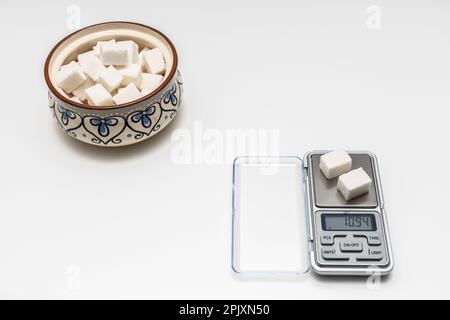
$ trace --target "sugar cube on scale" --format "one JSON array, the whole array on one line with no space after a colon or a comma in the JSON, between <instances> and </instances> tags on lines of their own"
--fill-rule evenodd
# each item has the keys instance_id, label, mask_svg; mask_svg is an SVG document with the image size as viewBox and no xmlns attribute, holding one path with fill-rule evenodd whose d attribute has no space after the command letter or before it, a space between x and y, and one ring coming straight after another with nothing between
<instances>
[{"instance_id":1,"label":"sugar cube on scale","mask_svg":"<svg viewBox=\"0 0 450 320\"><path fill-rule=\"evenodd\" d=\"M349 275L366 276L371 274L386 275L393 269L393 260L377 158L374 154L367 151L338 151L309 151L301 160L298 156L273 157L239 157L233 162L232 213L232 270L240 275L261 276L296 276L303 275L312 270L321 275ZM299 195L303 191L306 205L299 205ZM305 221L299 213L302 209L305 216ZM301 226L306 226L307 230L301 230Z\"/></svg>"},{"instance_id":2,"label":"sugar cube on scale","mask_svg":"<svg viewBox=\"0 0 450 320\"><path fill-rule=\"evenodd\" d=\"M123 104L136 100L150 94L162 83L166 70L166 64L163 54L159 48L153 48L143 47L140 53L138 44L131 40L116 41L115 38L98 42L91 51L80 53L77 57L77 61L71 61L61 67L56 77L56 81L63 94L78 103L83 103L94 106L111 106Z\"/></svg>"},{"instance_id":3,"label":"sugar cube on scale","mask_svg":"<svg viewBox=\"0 0 450 320\"><path fill-rule=\"evenodd\" d=\"M380 180L377 159L371 152L348 152L341 150L328 152L312 152L308 153L305 160L309 179L307 185L308 213L312 222L310 233L313 239L314 253L311 257L311 263L313 268L317 273L327 275L366 275L371 272L376 272L381 275L389 273L393 267L393 261Z\"/></svg>"}]
</instances>

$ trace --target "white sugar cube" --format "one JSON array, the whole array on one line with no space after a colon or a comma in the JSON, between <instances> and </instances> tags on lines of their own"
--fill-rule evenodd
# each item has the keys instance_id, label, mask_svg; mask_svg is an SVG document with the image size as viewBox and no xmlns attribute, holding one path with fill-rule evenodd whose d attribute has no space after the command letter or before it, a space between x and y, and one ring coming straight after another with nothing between
<instances>
[{"instance_id":1,"label":"white sugar cube","mask_svg":"<svg viewBox=\"0 0 450 320\"><path fill-rule=\"evenodd\" d=\"M103 44L108 43L116 43L116 40L114 39L107 41L101 41L97 42L97 44L92 48L96 56L100 57L101 51L100 49Z\"/></svg>"},{"instance_id":2,"label":"white sugar cube","mask_svg":"<svg viewBox=\"0 0 450 320\"><path fill-rule=\"evenodd\" d=\"M63 91L60 92L62 96L68 99L70 99L70 96Z\"/></svg>"},{"instance_id":3,"label":"white sugar cube","mask_svg":"<svg viewBox=\"0 0 450 320\"><path fill-rule=\"evenodd\" d=\"M83 83L72 92L72 94L82 101L86 101L87 99L86 93L85 90L90 87L94 86L95 83L89 78L87 78Z\"/></svg>"},{"instance_id":4,"label":"white sugar cube","mask_svg":"<svg viewBox=\"0 0 450 320\"><path fill-rule=\"evenodd\" d=\"M79 55L78 56L78 61L80 65L83 70L93 81L97 81L98 78L101 72L103 72L105 68L98 57L94 54L94 51L88 51L90 52L83 53Z\"/></svg>"},{"instance_id":5,"label":"white sugar cube","mask_svg":"<svg viewBox=\"0 0 450 320\"><path fill-rule=\"evenodd\" d=\"M166 67L165 61L161 51L159 48L155 48L147 51L143 53L143 56L145 65L147 72L154 74L164 74Z\"/></svg>"},{"instance_id":6,"label":"white sugar cube","mask_svg":"<svg viewBox=\"0 0 450 320\"><path fill-rule=\"evenodd\" d=\"M123 78L122 85L128 86L127 85L133 82L136 86L140 86L142 75L142 71L140 65L136 63L137 64L131 64L127 66L123 67L119 67L117 70L122 74Z\"/></svg>"},{"instance_id":7,"label":"white sugar cube","mask_svg":"<svg viewBox=\"0 0 450 320\"><path fill-rule=\"evenodd\" d=\"M78 103L82 103L82 102L78 97L74 96L70 97L71 100Z\"/></svg>"},{"instance_id":8,"label":"white sugar cube","mask_svg":"<svg viewBox=\"0 0 450 320\"><path fill-rule=\"evenodd\" d=\"M140 53L138 44L131 40L118 41L114 40L100 41L90 51L78 54L77 59L62 67L55 77L55 82L61 88L60 92L76 103L87 103L93 106L111 106L115 104L122 104L139 99L144 95L150 95L163 82L166 65L162 51L158 48L152 49L145 47ZM143 70L148 70L144 74Z\"/></svg>"},{"instance_id":9,"label":"white sugar cube","mask_svg":"<svg viewBox=\"0 0 450 320\"><path fill-rule=\"evenodd\" d=\"M141 51L138 55L138 63L143 70L145 69L144 54L146 52L150 50L148 47L145 47L145 48L141 50Z\"/></svg>"},{"instance_id":10,"label":"white sugar cube","mask_svg":"<svg viewBox=\"0 0 450 320\"><path fill-rule=\"evenodd\" d=\"M105 65L128 65L128 49L126 45L117 43L108 42L101 45L100 48L100 52L101 62Z\"/></svg>"},{"instance_id":11,"label":"white sugar cube","mask_svg":"<svg viewBox=\"0 0 450 320\"><path fill-rule=\"evenodd\" d=\"M61 67L59 72L56 75L56 82L59 87L65 92L69 94L78 87L86 80L86 76L81 68L78 63L73 61L68 64Z\"/></svg>"},{"instance_id":12,"label":"white sugar cube","mask_svg":"<svg viewBox=\"0 0 450 320\"><path fill-rule=\"evenodd\" d=\"M325 154L320 157L320 163L319 167L327 179L332 179L337 177L351 170L352 162L351 158L346 151L342 150L335 150L337 151L330 152Z\"/></svg>"},{"instance_id":13,"label":"white sugar cube","mask_svg":"<svg viewBox=\"0 0 450 320\"><path fill-rule=\"evenodd\" d=\"M337 187L338 189L347 201L364 194L369 192L372 180L366 172L362 168L358 168L342 175L339 177Z\"/></svg>"},{"instance_id":14,"label":"white sugar cube","mask_svg":"<svg viewBox=\"0 0 450 320\"><path fill-rule=\"evenodd\" d=\"M121 41L117 42L117 45L126 47L127 49L127 65L134 64L138 63L138 59L139 49L138 45L133 41L129 40L127 41Z\"/></svg>"},{"instance_id":15,"label":"white sugar cube","mask_svg":"<svg viewBox=\"0 0 450 320\"><path fill-rule=\"evenodd\" d=\"M142 89L141 92L141 94L143 97L150 94L150 93L154 91L151 89Z\"/></svg>"},{"instance_id":16,"label":"white sugar cube","mask_svg":"<svg viewBox=\"0 0 450 320\"><path fill-rule=\"evenodd\" d=\"M164 76L146 73L143 73L142 76L140 86L139 86L141 90L145 89L147 90L146 92L150 91L150 92L157 88L160 83L162 82Z\"/></svg>"},{"instance_id":17,"label":"white sugar cube","mask_svg":"<svg viewBox=\"0 0 450 320\"><path fill-rule=\"evenodd\" d=\"M88 103L91 105L96 106L110 106L114 105L114 103L111 95L101 84L97 84L85 90L88 99Z\"/></svg>"},{"instance_id":18,"label":"white sugar cube","mask_svg":"<svg viewBox=\"0 0 450 320\"><path fill-rule=\"evenodd\" d=\"M122 104L130 102L138 99L141 98L141 94L139 90L137 88L134 83L131 83L124 88L120 89L118 93L113 97L114 102L119 105L120 104Z\"/></svg>"},{"instance_id":19,"label":"white sugar cube","mask_svg":"<svg viewBox=\"0 0 450 320\"><path fill-rule=\"evenodd\" d=\"M113 92L115 90L119 88L123 80L123 76L122 75L117 69L112 66L110 66L104 70L100 75L98 79L98 83L102 84L109 92Z\"/></svg>"}]
</instances>

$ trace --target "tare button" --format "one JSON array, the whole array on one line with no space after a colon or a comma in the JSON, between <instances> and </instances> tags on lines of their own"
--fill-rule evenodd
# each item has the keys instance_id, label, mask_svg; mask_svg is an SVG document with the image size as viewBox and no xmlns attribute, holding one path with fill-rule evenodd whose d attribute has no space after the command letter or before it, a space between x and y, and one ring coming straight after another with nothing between
<instances>
[{"instance_id":1,"label":"tare button","mask_svg":"<svg viewBox=\"0 0 450 320\"><path fill-rule=\"evenodd\" d=\"M379 235L377 234L373 235L367 235L367 240L369 245L381 245L381 239Z\"/></svg>"},{"instance_id":2,"label":"tare button","mask_svg":"<svg viewBox=\"0 0 450 320\"><path fill-rule=\"evenodd\" d=\"M355 233L354 238L365 238L367 239L367 243L371 246L378 246L382 244L380 235L376 233L372 234L368 234L364 235L360 234L356 234Z\"/></svg>"}]
</instances>

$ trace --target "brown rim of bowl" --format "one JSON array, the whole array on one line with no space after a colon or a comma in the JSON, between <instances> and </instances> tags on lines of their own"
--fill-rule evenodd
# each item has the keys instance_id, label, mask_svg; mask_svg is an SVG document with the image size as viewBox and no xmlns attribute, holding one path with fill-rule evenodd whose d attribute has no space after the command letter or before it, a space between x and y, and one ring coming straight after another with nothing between
<instances>
[{"instance_id":1,"label":"brown rim of bowl","mask_svg":"<svg viewBox=\"0 0 450 320\"><path fill-rule=\"evenodd\" d=\"M45 62L44 71L45 80L51 92L64 102L84 109L93 110L103 110L125 108L144 101L160 92L171 81L174 76L178 66L178 58L176 50L170 39L161 32L149 26L143 24L125 21L111 21L109 22L99 23L82 28L70 34L57 43L50 52ZM50 79L49 72L49 65L50 61L58 47L71 37L76 34L87 29L102 25L112 24L116 24L118 23L134 25L146 28L160 35L168 43L173 55L173 64L169 74L164 81L160 84L158 88L149 94L139 99L123 104L112 106L91 106L78 103L67 98L60 94L53 85Z\"/></svg>"}]
</instances>

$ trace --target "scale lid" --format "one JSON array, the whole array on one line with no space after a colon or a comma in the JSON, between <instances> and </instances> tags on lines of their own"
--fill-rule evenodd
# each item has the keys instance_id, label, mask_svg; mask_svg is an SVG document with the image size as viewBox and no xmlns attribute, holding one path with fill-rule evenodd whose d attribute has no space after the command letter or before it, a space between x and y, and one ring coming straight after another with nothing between
<instances>
[{"instance_id":1,"label":"scale lid","mask_svg":"<svg viewBox=\"0 0 450 320\"><path fill-rule=\"evenodd\" d=\"M290 156L267 157L240 157L235 160L233 166L233 202L232 209L233 213L232 234L232 270L239 275L256 276L300 276L308 273L311 267L309 253L309 221L306 208L305 193L303 189L304 177L303 163L301 158Z\"/></svg>"}]
</instances>

